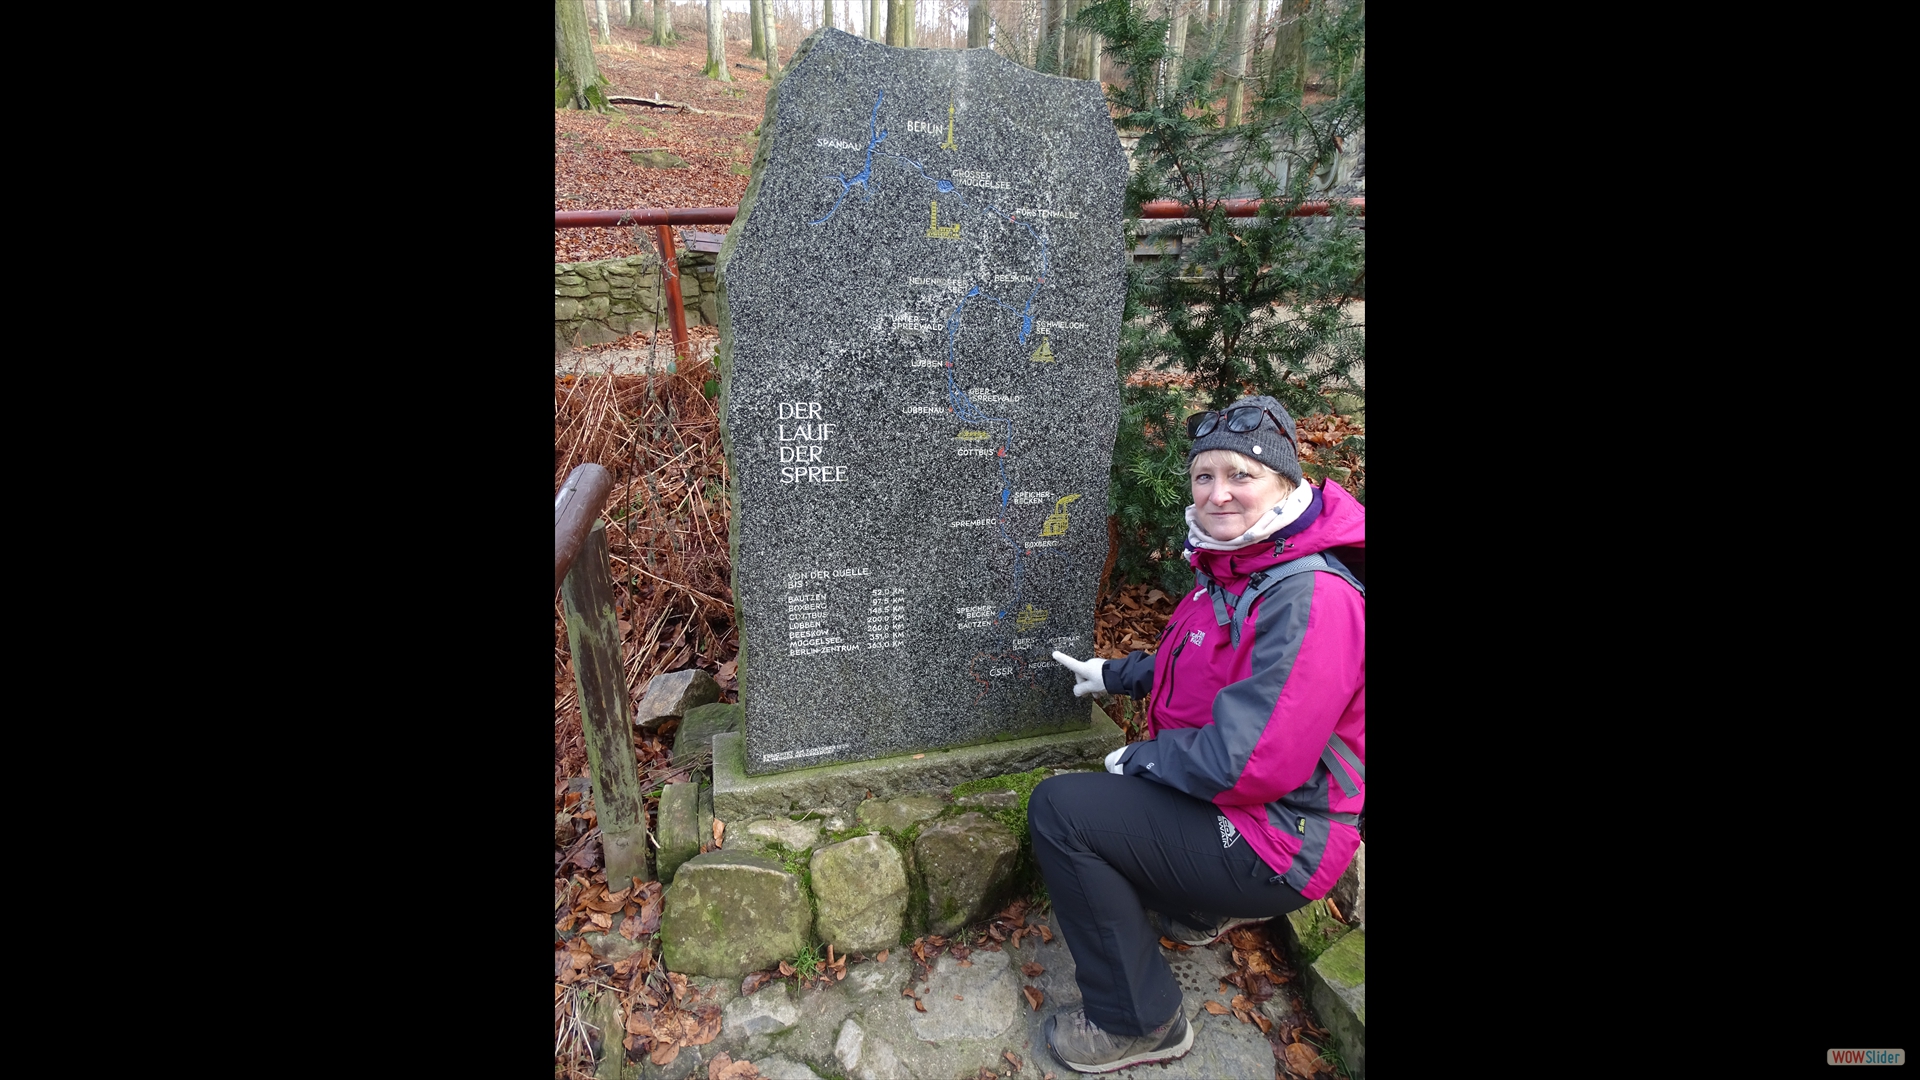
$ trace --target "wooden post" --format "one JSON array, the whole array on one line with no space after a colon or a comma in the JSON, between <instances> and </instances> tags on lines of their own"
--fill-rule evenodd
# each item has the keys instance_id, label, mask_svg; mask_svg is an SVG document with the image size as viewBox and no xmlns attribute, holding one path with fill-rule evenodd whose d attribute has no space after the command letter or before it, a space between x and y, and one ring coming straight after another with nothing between
<instances>
[{"instance_id":1,"label":"wooden post","mask_svg":"<svg viewBox=\"0 0 1920 1080\"><path fill-rule=\"evenodd\" d=\"M614 608L609 553L604 522L596 521L561 588L584 738L590 758L594 800L610 891L626 889L630 881L652 880L647 861L645 810L638 786L633 735L633 712L624 681L622 641Z\"/></svg>"}]
</instances>

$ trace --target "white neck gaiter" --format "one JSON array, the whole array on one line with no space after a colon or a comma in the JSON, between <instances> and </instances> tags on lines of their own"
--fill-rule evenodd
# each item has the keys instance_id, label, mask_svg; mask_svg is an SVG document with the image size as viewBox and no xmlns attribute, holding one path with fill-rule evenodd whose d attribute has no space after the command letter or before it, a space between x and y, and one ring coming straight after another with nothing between
<instances>
[{"instance_id":1,"label":"white neck gaiter","mask_svg":"<svg viewBox=\"0 0 1920 1080\"><path fill-rule=\"evenodd\" d=\"M1233 551L1242 549L1270 538L1274 533L1297 520L1311 504L1313 489L1303 480L1293 491L1269 512L1258 519L1248 531L1238 538L1224 541L1207 536L1195 522L1195 506L1190 504L1186 509L1185 515L1189 530L1187 547L1219 551Z\"/></svg>"}]
</instances>

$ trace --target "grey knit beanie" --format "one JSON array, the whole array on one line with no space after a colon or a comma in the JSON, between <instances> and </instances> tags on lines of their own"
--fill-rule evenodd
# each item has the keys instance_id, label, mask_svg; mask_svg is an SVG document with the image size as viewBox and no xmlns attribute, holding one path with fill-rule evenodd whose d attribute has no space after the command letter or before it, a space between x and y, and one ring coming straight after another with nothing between
<instances>
[{"instance_id":1,"label":"grey knit beanie","mask_svg":"<svg viewBox=\"0 0 1920 1080\"><path fill-rule=\"evenodd\" d=\"M1296 451L1294 422L1281 404L1268 395L1239 398L1222 413L1249 406L1266 409L1271 415L1261 415L1258 428L1244 432L1230 431L1223 415L1211 431L1195 439L1187 457L1189 465L1198 454L1211 450L1231 450L1263 463L1297 487L1302 481L1302 472ZM1281 426L1276 430L1276 418Z\"/></svg>"}]
</instances>

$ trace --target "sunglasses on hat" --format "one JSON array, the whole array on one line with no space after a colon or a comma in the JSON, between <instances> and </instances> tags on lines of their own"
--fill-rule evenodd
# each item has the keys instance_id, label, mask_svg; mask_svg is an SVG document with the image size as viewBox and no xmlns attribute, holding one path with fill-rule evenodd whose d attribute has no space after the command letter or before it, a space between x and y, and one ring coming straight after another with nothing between
<instances>
[{"instance_id":1,"label":"sunglasses on hat","mask_svg":"<svg viewBox=\"0 0 1920 1080\"><path fill-rule=\"evenodd\" d=\"M1263 416L1274 421L1274 427L1293 446L1294 440L1286 433L1286 426L1265 406L1248 405L1221 410L1211 410L1190 416L1187 420L1187 428L1190 438L1197 439L1213 432L1224 419L1227 431L1238 434L1242 434L1254 431L1260 427Z\"/></svg>"}]
</instances>

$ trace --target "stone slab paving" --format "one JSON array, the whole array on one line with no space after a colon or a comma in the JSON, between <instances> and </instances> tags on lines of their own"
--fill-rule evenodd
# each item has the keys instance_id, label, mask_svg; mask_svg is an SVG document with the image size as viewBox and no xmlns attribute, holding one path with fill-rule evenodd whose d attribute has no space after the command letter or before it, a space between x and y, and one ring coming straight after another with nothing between
<instances>
[{"instance_id":1,"label":"stone slab paving","mask_svg":"<svg viewBox=\"0 0 1920 1080\"><path fill-rule=\"evenodd\" d=\"M622 1075L657 1080L703 1077L714 1054L724 1051L736 1060L751 1060L767 1077L846 1077L850 1080L930 1080L974 1076L982 1065L1004 1074L1009 1051L1023 1063L1012 1077L1036 1080L1050 1071L1060 1080L1075 1077L1045 1047L1041 1028L1054 1012L1080 1004L1073 959L1056 925L1052 942L1024 941L1020 948L971 952L968 966L942 954L924 979L906 948L891 948L886 962L858 961L848 965L846 978L823 990L795 989L790 982L776 982L743 999L738 993L739 980L693 979L723 1007L723 1030L712 1044L686 1049L664 1070L643 1059ZM1231 1001L1232 992L1220 990L1220 977L1232 970L1229 945L1166 953L1183 991L1183 1007L1195 1029L1195 1047L1182 1059L1101 1075L1148 1080L1273 1080L1277 1060L1258 1027L1204 1011L1204 1000ZM1021 989L1029 984L1044 993L1041 1009L1031 1009ZM1265 1007L1275 1019L1285 1016L1285 995L1276 995ZM1021 969L1026 963L1038 963L1043 973L1029 978ZM902 991L910 988L927 1009L921 1013Z\"/></svg>"}]
</instances>

